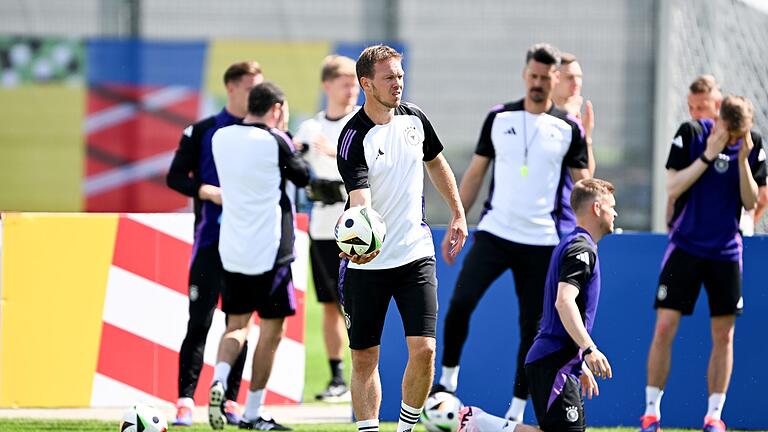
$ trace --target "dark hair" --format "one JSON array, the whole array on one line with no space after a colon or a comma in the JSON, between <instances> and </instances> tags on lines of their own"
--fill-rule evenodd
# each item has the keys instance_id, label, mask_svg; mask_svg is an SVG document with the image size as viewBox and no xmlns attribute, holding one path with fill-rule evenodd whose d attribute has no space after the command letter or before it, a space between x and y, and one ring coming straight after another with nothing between
<instances>
[{"instance_id":1,"label":"dark hair","mask_svg":"<svg viewBox=\"0 0 768 432\"><path fill-rule=\"evenodd\" d=\"M559 50L553 46L547 43L538 43L529 48L526 54L526 66L532 59L538 62L547 65L554 65L555 67L559 67L561 60L561 56Z\"/></svg>"},{"instance_id":2,"label":"dark hair","mask_svg":"<svg viewBox=\"0 0 768 432\"><path fill-rule=\"evenodd\" d=\"M714 91L719 90L718 84L714 76L706 74L698 77L690 84L689 89L690 93L695 94L709 94Z\"/></svg>"},{"instance_id":3,"label":"dark hair","mask_svg":"<svg viewBox=\"0 0 768 432\"><path fill-rule=\"evenodd\" d=\"M225 85L231 82L239 81L244 75L259 75L263 73L258 62L254 61L247 61L233 64L227 68L224 74L223 79Z\"/></svg>"},{"instance_id":4,"label":"dark hair","mask_svg":"<svg viewBox=\"0 0 768 432\"><path fill-rule=\"evenodd\" d=\"M567 52L561 52L560 55L560 65L567 65L574 62L577 62L578 60L575 55Z\"/></svg>"},{"instance_id":5,"label":"dark hair","mask_svg":"<svg viewBox=\"0 0 768 432\"><path fill-rule=\"evenodd\" d=\"M594 178L580 180L574 184L570 200L571 206L574 212L578 212L579 210L584 204L593 202L601 197L614 193L614 187L610 182L595 178Z\"/></svg>"},{"instance_id":6,"label":"dark hair","mask_svg":"<svg viewBox=\"0 0 768 432\"><path fill-rule=\"evenodd\" d=\"M253 87L250 91L248 98L248 112L253 115L257 116L261 116L267 113L272 106L278 103L283 104L285 101L285 94L277 85L269 81L265 81Z\"/></svg>"},{"instance_id":7,"label":"dark hair","mask_svg":"<svg viewBox=\"0 0 768 432\"><path fill-rule=\"evenodd\" d=\"M402 59L402 55L393 48L386 45L381 44L379 45L369 46L361 53L356 63L356 72L359 81L361 77L373 78L375 64L381 61L386 60L391 58Z\"/></svg>"},{"instance_id":8,"label":"dark hair","mask_svg":"<svg viewBox=\"0 0 768 432\"><path fill-rule=\"evenodd\" d=\"M740 96L728 96L724 98L720 107L720 117L725 123L729 133L739 133L748 127L753 117L753 108L752 104L747 98Z\"/></svg>"}]
</instances>

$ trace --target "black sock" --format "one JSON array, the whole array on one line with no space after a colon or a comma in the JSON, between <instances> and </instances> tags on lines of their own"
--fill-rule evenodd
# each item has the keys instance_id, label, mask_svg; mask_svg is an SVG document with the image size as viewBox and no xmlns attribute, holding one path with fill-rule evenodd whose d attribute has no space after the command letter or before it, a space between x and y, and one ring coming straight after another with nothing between
<instances>
[{"instance_id":1,"label":"black sock","mask_svg":"<svg viewBox=\"0 0 768 432\"><path fill-rule=\"evenodd\" d=\"M343 360L337 359L329 359L329 363L331 370L332 378L330 382L337 385L340 384L346 384L343 375Z\"/></svg>"}]
</instances>

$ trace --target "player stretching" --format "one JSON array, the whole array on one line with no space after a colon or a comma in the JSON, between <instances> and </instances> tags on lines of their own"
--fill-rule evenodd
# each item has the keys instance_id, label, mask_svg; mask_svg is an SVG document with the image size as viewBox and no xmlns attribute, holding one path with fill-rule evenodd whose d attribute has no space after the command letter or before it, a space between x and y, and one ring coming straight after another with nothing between
<instances>
[{"instance_id":1,"label":"player stretching","mask_svg":"<svg viewBox=\"0 0 768 432\"><path fill-rule=\"evenodd\" d=\"M598 349L590 336L595 318L601 286L600 270L596 242L614 230L615 209L614 188L609 182L598 179L586 179L575 183L571 198L571 205L576 215L577 227L560 242L553 252L544 286L544 305L540 329L526 358L525 368L532 401L539 426L545 432L585 432L584 412L582 396L599 395L599 390L594 377L612 378L612 371L607 359ZM527 432L540 430L534 427L488 414L476 407L467 406L461 411L458 432Z\"/></svg>"}]
</instances>

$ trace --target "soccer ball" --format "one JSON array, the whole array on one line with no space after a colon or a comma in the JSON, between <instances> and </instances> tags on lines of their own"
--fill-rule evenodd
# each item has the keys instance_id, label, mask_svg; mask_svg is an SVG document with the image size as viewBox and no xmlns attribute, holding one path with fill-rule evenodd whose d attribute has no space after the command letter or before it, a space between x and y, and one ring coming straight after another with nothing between
<instances>
[{"instance_id":1,"label":"soccer ball","mask_svg":"<svg viewBox=\"0 0 768 432\"><path fill-rule=\"evenodd\" d=\"M335 239L340 249L345 253L352 256L357 255L370 254L380 249L386 236L386 228L383 218L375 211L368 207L356 206L348 209L343 213L339 219L335 228Z\"/></svg>"},{"instance_id":2,"label":"soccer ball","mask_svg":"<svg viewBox=\"0 0 768 432\"><path fill-rule=\"evenodd\" d=\"M120 426L120 432L138 432L142 431L149 432L167 432L168 425L164 415L157 409L148 405L141 404L137 404L129 408L124 414Z\"/></svg>"},{"instance_id":3,"label":"soccer ball","mask_svg":"<svg viewBox=\"0 0 768 432\"><path fill-rule=\"evenodd\" d=\"M437 392L430 396L427 400L421 415L421 422L429 432L455 432L458 428L458 421L459 413L463 406L461 402L454 394L447 392Z\"/></svg>"}]
</instances>

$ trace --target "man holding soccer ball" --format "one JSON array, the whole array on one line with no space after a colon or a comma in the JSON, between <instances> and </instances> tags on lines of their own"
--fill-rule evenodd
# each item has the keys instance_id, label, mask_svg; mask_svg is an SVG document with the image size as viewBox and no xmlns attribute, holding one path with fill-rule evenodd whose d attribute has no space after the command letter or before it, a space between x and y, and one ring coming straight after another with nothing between
<instances>
[{"instance_id":1,"label":"man holding soccer ball","mask_svg":"<svg viewBox=\"0 0 768 432\"><path fill-rule=\"evenodd\" d=\"M379 410L381 399L381 384L378 372L379 346L388 305L394 296L403 322L409 356L403 379L403 394L397 432L411 431L420 414L430 388L434 369L437 304L434 248L430 230L424 220L423 199L423 165L437 189L451 208L452 216L449 228L450 241L445 243L446 253L455 256L462 248L467 234L466 221L453 173L441 152L443 147L428 118L416 105L401 101L404 74L401 64L402 55L389 46L377 45L365 48L356 63L358 81L365 94L365 105L350 120L340 134L337 151L337 164L349 196L348 205L370 207L380 213L386 223L387 237L382 248L369 254L351 256L343 253L340 271L340 298L347 325L353 364L351 382L353 408L359 431L375 432L379 430Z\"/></svg>"}]
</instances>

